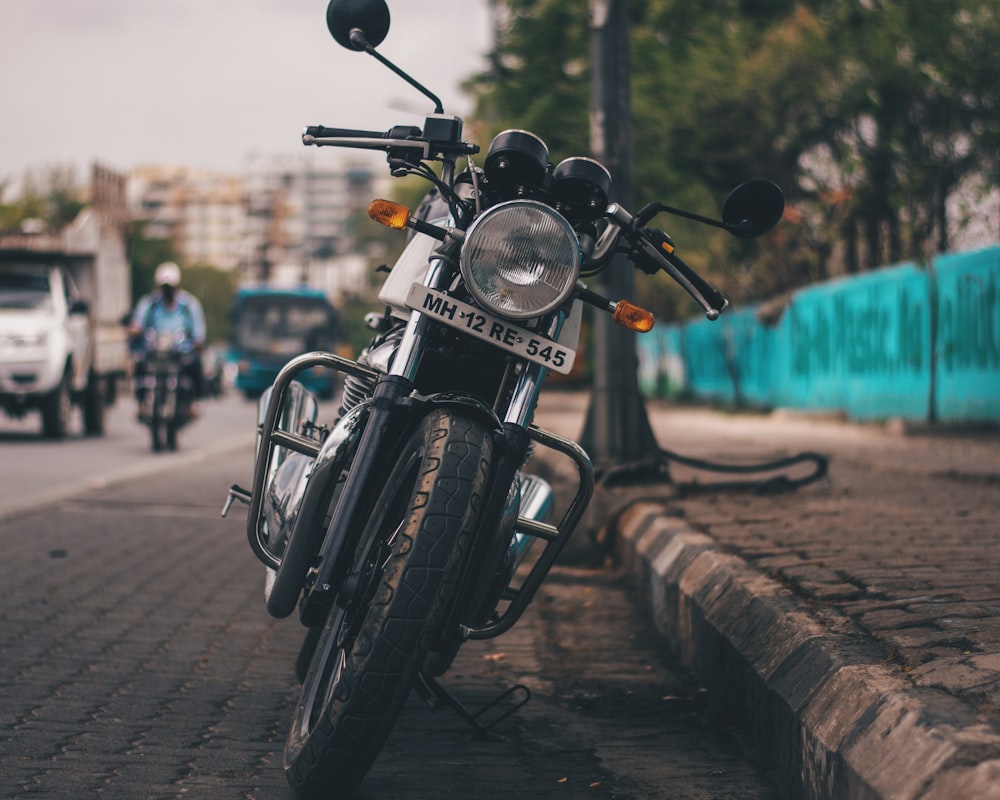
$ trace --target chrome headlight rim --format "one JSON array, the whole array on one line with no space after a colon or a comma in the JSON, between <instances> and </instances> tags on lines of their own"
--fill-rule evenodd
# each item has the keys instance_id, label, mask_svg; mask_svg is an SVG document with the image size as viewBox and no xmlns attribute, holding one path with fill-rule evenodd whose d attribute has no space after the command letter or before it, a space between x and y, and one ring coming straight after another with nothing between
<instances>
[{"instance_id":1,"label":"chrome headlight rim","mask_svg":"<svg viewBox=\"0 0 1000 800\"><path fill-rule=\"evenodd\" d=\"M459 261L460 269L466 285L476 302L486 310L506 319L523 321L545 316L566 303L573 293L579 279L581 260L579 240L569 221L553 208L536 200L515 199L491 207L481 214L468 228ZM527 230L529 226L523 219L524 211L535 217L532 221L535 225L547 223L549 233L556 234L550 242L541 241L540 246L552 248L546 253L548 259L544 265L534 265L540 273L534 283L518 283L524 297L530 296L534 303L541 295L544 299L528 307L521 307L500 303L486 286L498 281L508 263L497 257L491 264L489 257L478 263L480 239L493 233L490 229L499 224L511 213L522 215L521 223L509 226L507 230L511 233ZM542 280L554 276L554 281Z\"/></svg>"}]
</instances>

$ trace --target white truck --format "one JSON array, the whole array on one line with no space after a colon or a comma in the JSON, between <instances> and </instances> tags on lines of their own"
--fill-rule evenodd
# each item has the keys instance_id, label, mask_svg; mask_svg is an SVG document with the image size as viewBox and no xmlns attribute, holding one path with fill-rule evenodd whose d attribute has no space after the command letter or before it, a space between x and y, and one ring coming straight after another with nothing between
<instances>
[{"instance_id":1,"label":"white truck","mask_svg":"<svg viewBox=\"0 0 1000 800\"><path fill-rule=\"evenodd\" d=\"M15 419L35 410L41 411L42 434L51 439L65 438L73 424L73 405L81 406L83 433L94 436L104 434L105 408L116 400L119 382L127 377L130 364L127 332L122 323L131 306L131 276L125 246L123 225L124 179L110 171L95 167L91 202L68 228L58 234L22 233L0 236L0 408Z\"/></svg>"}]
</instances>

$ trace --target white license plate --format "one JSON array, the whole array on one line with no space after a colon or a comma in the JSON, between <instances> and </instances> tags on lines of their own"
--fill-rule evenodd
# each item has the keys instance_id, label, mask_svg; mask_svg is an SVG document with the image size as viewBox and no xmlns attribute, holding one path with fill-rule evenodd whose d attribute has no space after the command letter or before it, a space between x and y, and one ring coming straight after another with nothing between
<instances>
[{"instance_id":1,"label":"white license plate","mask_svg":"<svg viewBox=\"0 0 1000 800\"><path fill-rule=\"evenodd\" d=\"M408 306L432 317L442 323L527 360L544 366L558 373L568 374L572 369L576 353L535 332L522 328L477 308L415 282L410 288L406 301Z\"/></svg>"}]
</instances>

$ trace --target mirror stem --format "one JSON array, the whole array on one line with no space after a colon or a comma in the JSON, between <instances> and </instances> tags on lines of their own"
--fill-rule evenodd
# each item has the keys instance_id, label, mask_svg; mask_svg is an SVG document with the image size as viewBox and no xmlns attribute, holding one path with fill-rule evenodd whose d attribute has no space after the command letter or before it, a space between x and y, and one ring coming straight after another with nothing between
<instances>
[{"instance_id":1,"label":"mirror stem","mask_svg":"<svg viewBox=\"0 0 1000 800\"><path fill-rule=\"evenodd\" d=\"M646 224L657 214L663 212L686 218L726 230L730 230L731 226L723 222L709 218L690 212L668 206L661 203L652 203L640 211L636 218L637 222L636 227L640 227Z\"/></svg>"},{"instance_id":2,"label":"mirror stem","mask_svg":"<svg viewBox=\"0 0 1000 800\"><path fill-rule=\"evenodd\" d=\"M372 56L435 103L435 114L444 114L441 100L429 90L380 54L375 49L368 41L362 30L355 28L351 30L349 37L351 44Z\"/></svg>"}]
</instances>

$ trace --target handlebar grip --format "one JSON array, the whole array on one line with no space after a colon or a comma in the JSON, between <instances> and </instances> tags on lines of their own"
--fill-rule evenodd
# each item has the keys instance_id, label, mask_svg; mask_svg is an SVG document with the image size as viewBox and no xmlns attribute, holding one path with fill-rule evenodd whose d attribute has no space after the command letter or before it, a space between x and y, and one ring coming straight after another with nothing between
<instances>
[{"instance_id":1,"label":"handlebar grip","mask_svg":"<svg viewBox=\"0 0 1000 800\"><path fill-rule=\"evenodd\" d=\"M718 313L728 307L728 301L718 290L713 287L685 263L677 254L674 253L666 257L700 293L708 302L709 306Z\"/></svg>"},{"instance_id":2,"label":"handlebar grip","mask_svg":"<svg viewBox=\"0 0 1000 800\"><path fill-rule=\"evenodd\" d=\"M351 129L331 128L319 125L305 127L304 135L312 136L316 138L386 138L387 135L385 131L371 131Z\"/></svg>"},{"instance_id":3,"label":"handlebar grip","mask_svg":"<svg viewBox=\"0 0 1000 800\"><path fill-rule=\"evenodd\" d=\"M703 308L710 319L715 319L728 305L728 300L716 289L684 262L676 252L669 238L661 231L648 229L643 231L642 239L649 250L655 252L655 258L661 268L670 274Z\"/></svg>"}]
</instances>

